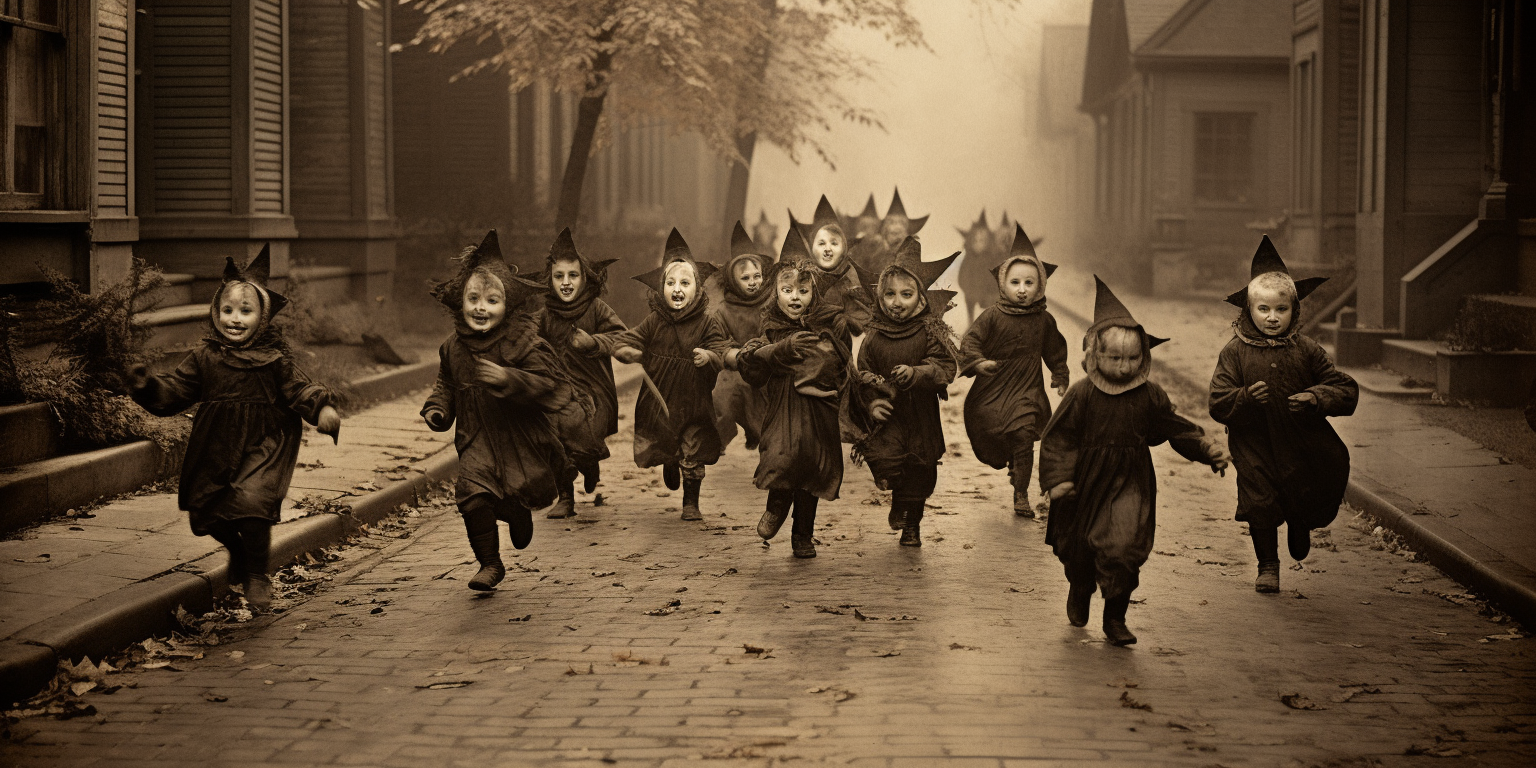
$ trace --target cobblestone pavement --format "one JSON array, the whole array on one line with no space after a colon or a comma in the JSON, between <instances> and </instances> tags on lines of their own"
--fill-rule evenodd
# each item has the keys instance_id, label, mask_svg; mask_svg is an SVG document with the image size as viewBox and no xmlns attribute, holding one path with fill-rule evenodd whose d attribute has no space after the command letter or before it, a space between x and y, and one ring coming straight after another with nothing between
<instances>
[{"instance_id":1,"label":"cobblestone pavement","mask_svg":"<svg viewBox=\"0 0 1536 768\"><path fill-rule=\"evenodd\" d=\"M88 697L97 717L23 720L0 752L6 765L695 765L700 760L752 765L790 762L866 765L1001 765L1088 762L1128 765L1529 765L1536 750L1536 670L1529 640L1480 611L1457 585L1341 515L1301 570L1284 570L1282 595L1254 594L1252 549L1231 516L1235 484L1158 447L1161 530L1128 621L1141 643L1122 649L1103 644L1097 603L1088 629L1074 629L1064 620L1065 580L1043 541L1044 523L1014 518L1005 475L977 464L964 447L956 396L946 407L950 453L918 549L898 548L866 469L849 467L842 500L823 504L818 559L792 560L786 531L765 547L753 531L765 495L750 486L755 457L736 443L704 482L704 524L678 520L679 494L665 491L658 473L628 467L628 440L614 440L599 507L583 495L575 521L537 521L537 534L497 594L477 598L463 586L474 570L460 523L448 506L428 507L411 537L356 552L336 565L333 585L193 660L135 675L136 687ZM1198 393L1177 393L1186 412L1201 412Z\"/></svg>"}]
</instances>

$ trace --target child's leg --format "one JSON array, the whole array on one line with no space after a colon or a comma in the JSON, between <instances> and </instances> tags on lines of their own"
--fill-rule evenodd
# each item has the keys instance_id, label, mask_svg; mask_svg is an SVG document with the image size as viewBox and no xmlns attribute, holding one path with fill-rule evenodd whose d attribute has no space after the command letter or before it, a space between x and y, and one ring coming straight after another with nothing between
<instances>
[{"instance_id":1,"label":"child's leg","mask_svg":"<svg viewBox=\"0 0 1536 768\"><path fill-rule=\"evenodd\" d=\"M574 463L569 463L561 472L557 480L558 500L546 515L547 519L558 519L572 517L576 515L574 503L574 484L578 471Z\"/></svg>"},{"instance_id":2,"label":"child's leg","mask_svg":"<svg viewBox=\"0 0 1536 768\"><path fill-rule=\"evenodd\" d=\"M813 535L815 527L816 513L819 499L808 491L798 490L793 492L794 503L792 533L792 550L795 558L814 558L816 554Z\"/></svg>"},{"instance_id":3,"label":"child's leg","mask_svg":"<svg viewBox=\"0 0 1536 768\"><path fill-rule=\"evenodd\" d=\"M1097 562L1098 580L1104 599L1104 612L1102 625L1107 641L1116 646L1120 646L1137 643L1137 638L1126 626L1126 615L1132 592L1139 584L1139 568L1123 562L1116 562L1100 556Z\"/></svg>"},{"instance_id":4,"label":"child's leg","mask_svg":"<svg viewBox=\"0 0 1536 768\"><path fill-rule=\"evenodd\" d=\"M1305 559L1309 553L1311 545L1310 536L1310 529L1303 524L1295 522L1286 522L1288 551L1292 558L1298 562Z\"/></svg>"},{"instance_id":5,"label":"child's leg","mask_svg":"<svg viewBox=\"0 0 1536 768\"><path fill-rule=\"evenodd\" d=\"M578 465L578 469L583 478L584 488L584 492L589 494L593 492L597 486L600 480L600 461L595 460Z\"/></svg>"},{"instance_id":6,"label":"child's leg","mask_svg":"<svg viewBox=\"0 0 1536 768\"><path fill-rule=\"evenodd\" d=\"M509 531L509 537L515 549L520 550L525 549L531 541L533 530L531 510L527 507L511 499L504 499L497 502L495 517L508 523Z\"/></svg>"},{"instance_id":7,"label":"child's leg","mask_svg":"<svg viewBox=\"0 0 1536 768\"><path fill-rule=\"evenodd\" d=\"M700 488L706 472L706 466L683 458L680 467L682 477L683 497L681 519L687 521L697 521L703 519L698 503Z\"/></svg>"},{"instance_id":8,"label":"child's leg","mask_svg":"<svg viewBox=\"0 0 1536 768\"><path fill-rule=\"evenodd\" d=\"M902 533L899 543L903 546L921 547L920 524L924 514L926 500L936 488L937 469L935 465L908 465L902 468L897 488L893 489L893 507L899 504L903 510L903 520Z\"/></svg>"},{"instance_id":9,"label":"child's leg","mask_svg":"<svg viewBox=\"0 0 1536 768\"><path fill-rule=\"evenodd\" d=\"M234 521L234 528L238 531L247 570L246 598L254 610L265 610L271 607L271 587L268 572L270 556L272 523L264 518L241 518Z\"/></svg>"},{"instance_id":10,"label":"child's leg","mask_svg":"<svg viewBox=\"0 0 1536 768\"><path fill-rule=\"evenodd\" d=\"M239 585L243 589L249 572L241 538L232 521L218 521L210 526L210 535L227 549L229 560L226 581L229 586Z\"/></svg>"},{"instance_id":11,"label":"child's leg","mask_svg":"<svg viewBox=\"0 0 1536 768\"><path fill-rule=\"evenodd\" d=\"M481 591L491 590L504 578L505 572L499 553L499 538L497 528L496 501L488 495L478 494L462 502L459 507L470 545L481 568L468 583L470 589Z\"/></svg>"},{"instance_id":12,"label":"child's leg","mask_svg":"<svg viewBox=\"0 0 1536 768\"><path fill-rule=\"evenodd\" d=\"M1278 551L1278 528L1258 523L1249 523L1250 534L1258 563L1258 574L1255 584L1255 591L1262 593L1279 593L1280 562Z\"/></svg>"},{"instance_id":13,"label":"child's leg","mask_svg":"<svg viewBox=\"0 0 1536 768\"><path fill-rule=\"evenodd\" d=\"M771 540L778 532L789 515L794 502L794 491L774 489L769 490L765 512L759 522L757 529L759 536L765 540Z\"/></svg>"},{"instance_id":14,"label":"child's leg","mask_svg":"<svg viewBox=\"0 0 1536 768\"><path fill-rule=\"evenodd\" d=\"M1029 487L1034 459L1034 442L1026 440L1016 444L1010 467L1010 479L1014 489L1014 508L1015 514L1022 517L1031 518L1035 516L1029 500Z\"/></svg>"},{"instance_id":15,"label":"child's leg","mask_svg":"<svg viewBox=\"0 0 1536 768\"><path fill-rule=\"evenodd\" d=\"M1090 613L1091 599L1097 588L1097 574L1091 555L1079 554L1076 556L1064 558L1063 562L1069 583L1069 592L1067 602L1067 614L1071 625L1079 627L1086 626Z\"/></svg>"}]
</instances>

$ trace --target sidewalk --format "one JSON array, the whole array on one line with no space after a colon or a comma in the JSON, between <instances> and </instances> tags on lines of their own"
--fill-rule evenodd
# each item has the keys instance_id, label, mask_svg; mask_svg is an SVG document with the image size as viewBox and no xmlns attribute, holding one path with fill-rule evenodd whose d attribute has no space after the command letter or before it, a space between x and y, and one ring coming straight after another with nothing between
<instances>
[{"instance_id":1,"label":"sidewalk","mask_svg":"<svg viewBox=\"0 0 1536 768\"><path fill-rule=\"evenodd\" d=\"M1536 471L1502 462L1495 453L1450 430L1424 423L1412 406L1363 392L1354 416L1329 420L1351 451L1352 473L1345 501L1364 510L1443 570L1529 627L1536 627ZM1172 375L1201 390L1207 390L1218 354L1228 338L1236 309L1218 300L1149 298L1131 295L1122 297L1134 315L1154 334L1172 338L1153 353L1161 375ZM1050 308L1059 318L1087 324L1092 315L1094 292L1092 275L1065 265L1050 279Z\"/></svg>"}]
</instances>

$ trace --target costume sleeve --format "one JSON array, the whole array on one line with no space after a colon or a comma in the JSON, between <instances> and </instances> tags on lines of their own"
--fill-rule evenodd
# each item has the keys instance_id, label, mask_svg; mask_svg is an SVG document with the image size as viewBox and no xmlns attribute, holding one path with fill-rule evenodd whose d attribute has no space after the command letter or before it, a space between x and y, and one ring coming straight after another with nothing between
<instances>
[{"instance_id":1,"label":"costume sleeve","mask_svg":"<svg viewBox=\"0 0 1536 768\"><path fill-rule=\"evenodd\" d=\"M595 335L627 331L627 326L615 311L604 301L598 299L593 302L592 314L594 321L594 329L590 332Z\"/></svg>"},{"instance_id":2,"label":"costume sleeve","mask_svg":"<svg viewBox=\"0 0 1536 768\"><path fill-rule=\"evenodd\" d=\"M701 341L701 347L722 356L727 352L737 347L723 321L715 314L709 313L705 322L704 332Z\"/></svg>"},{"instance_id":3,"label":"costume sleeve","mask_svg":"<svg viewBox=\"0 0 1536 768\"><path fill-rule=\"evenodd\" d=\"M1203 429L1178 413L1165 391L1149 381L1146 385L1151 396L1152 412L1147 442L1149 446L1155 446L1165 441L1179 454L1190 461L1211 464L1219 454L1219 446L1214 440L1206 436Z\"/></svg>"},{"instance_id":4,"label":"costume sleeve","mask_svg":"<svg viewBox=\"0 0 1536 768\"><path fill-rule=\"evenodd\" d=\"M429 411L436 410L445 413L448 419L444 427L445 430L452 425L455 417L455 398L456 386L449 362L449 347L446 343L439 348L440 368L433 389L421 411L423 418Z\"/></svg>"},{"instance_id":5,"label":"costume sleeve","mask_svg":"<svg viewBox=\"0 0 1536 768\"><path fill-rule=\"evenodd\" d=\"M1245 422L1256 416L1259 403L1247 390L1248 383L1243 379L1238 349L1234 345L1242 342L1232 341L1220 353L1210 386L1209 413L1215 421L1229 426Z\"/></svg>"},{"instance_id":6,"label":"costume sleeve","mask_svg":"<svg viewBox=\"0 0 1536 768\"><path fill-rule=\"evenodd\" d=\"M131 391L131 398L147 411L157 416L165 417L177 414L201 400L201 368L198 351L188 354L172 373L150 376L144 387Z\"/></svg>"},{"instance_id":7,"label":"costume sleeve","mask_svg":"<svg viewBox=\"0 0 1536 768\"><path fill-rule=\"evenodd\" d=\"M1050 385L1054 387L1065 386L1070 383L1070 370L1067 365L1068 351L1066 340L1057 325L1055 318L1048 311L1043 313L1047 321L1042 341L1042 357L1051 373Z\"/></svg>"},{"instance_id":8,"label":"costume sleeve","mask_svg":"<svg viewBox=\"0 0 1536 768\"><path fill-rule=\"evenodd\" d=\"M927 346L923 363L914 367L914 375L910 389L914 389L939 393L941 397L946 394L948 385L954 380L957 369L956 361L942 340L936 337L932 331L926 332Z\"/></svg>"},{"instance_id":9,"label":"costume sleeve","mask_svg":"<svg viewBox=\"0 0 1536 768\"><path fill-rule=\"evenodd\" d=\"M336 398L329 389L312 381L307 374L285 355L280 361L281 381L281 394L284 404L299 414L304 420L312 425L316 424L321 410L328 406L334 406Z\"/></svg>"},{"instance_id":10,"label":"costume sleeve","mask_svg":"<svg viewBox=\"0 0 1536 768\"><path fill-rule=\"evenodd\" d=\"M1043 432L1039 454L1039 474L1041 491L1045 493L1060 484L1074 481L1081 436L1082 400L1083 384L1070 389L1062 400Z\"/></svg>"},{"instance_id":11,"label":"costume sleeve","mask_svg":"<svg viewBox=\"0 0 1536 768\"><path fill-rule=\"evenodd\" d=\"M611 357L618 349L628 346L643 352L661 320L653 310L638 325L625 329L615 329L593 335L599 346L600 354Z\"/></svg>"},{"instance_id":12,"label":"costume sleeve","mask_svg":"<svg viewBox=\"0 0 1536 768\"><path fill-rule=\"evenodd\" d=\"M983 351L983 345L992 332L993 312L990 308L981 313L962 338L960 349L959 376L976 376L975 366L987 359Z\"/></svg>"},{"instance_id":13,"label":"costume sleeve","mask_svg":"<svg viewBox=\"0 0 1536 768\"><path fill-rule=\"evenodd\" d=\"M1352 377L1338 370L1323 348L1318 344L1308 339L1307 349L1309 354L1313 377L1318 383L1304 390L1317 397L1317 413L1323 416L1348 416L1353 414L1358 402L1359 392L1358 385Z\"/></svg>"},{"instance_id":14,"label":"costume sleeve","mask_svg":"<svg viewBox=\"0 0 1536 768\"><path fill-rule=\"evenodd\" d=\"M563 374L563 368L552 348L541 338L536 338L531 346L513 366L502 366L509 377L508 383L490 390L498 397L516 402L536 404L550 411L560 410L573 394Z\"/></svg>"}]
</instances>

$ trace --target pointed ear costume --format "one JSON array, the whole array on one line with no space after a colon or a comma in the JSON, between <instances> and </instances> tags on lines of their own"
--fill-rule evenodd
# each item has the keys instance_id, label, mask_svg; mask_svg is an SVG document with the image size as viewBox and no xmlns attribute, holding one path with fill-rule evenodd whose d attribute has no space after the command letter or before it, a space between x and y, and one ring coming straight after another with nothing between
<instances>
[{"instance_id":1,"label":"pointed ear costume","mask_svg":"<svg viewBox=\"0 0 1536 768\"><path fill-rule=\"evenodd\" d=\"M822 195L816 208L809 230L808 242L814 242L815 236L825 227L832 226L843 231L842 220L830 203L826 196ZM846 231L843 238L847 240Z\"/></svg>"},{"instance_id":2,"label":"pointed ear costume","mask_svg":"<svg viewBox=\"0 0 1536 768\"><path fill-rule=\"evenodd\" d=\"M668 267L679 262L688 264L694 269L697 288L692 304L677 311L686 311L699 302L707 300L703 286L705 282L719 270L718 266L710 262L694 260L688 245L678 230L674 227L669 235L664 248L663 262L661 266L633 278L651 290L654 298L659 298L663 293L666 272Z\"/></svg>"},{"instance_id":3,"label":"pointed ear costume","mask_svg":"<svg viewBox=\"0 0 1536 768\"><path fill-rule=\"evenodd\" d=\"M1274 273L1290 276L1287 268L1269 237L1264 234L1251 262L1250 282L1265 274ZM1299 303L1329 278L1323 277L1312 277L1293 281L1296 288L1296 298ZM1235 292L1226 297L1225 301L1245 310L1248 306L1248 286L1244 286L1241 290ZM1294 319L1292 325L1296 325Z\"/></svg>"},{"instance_id":4,"label":"pointed ear costume","mask_svg":"<svg viewBox=\"0 0 1536 768\"><path fill-rule=\"evenodd\" d=\"M728 300L734 299L741 303L759 304L764 298L773 294L773 290L768 290L768 282L774 259L759 252L756 244L739 220L733 230L730 249L731 255L723 269L722 282ZM756 295L749 296L744 293L736 277L736 268L742 261L756 261L763 273L763 284Z\"/></svg>"},{"instance_id":5,"label":"pointed ear costume","mask_svg":"<svg viewBox=\"0 0 1536 768\"><path fill-rule=\"evenodd\" d=\"M1133 317L1130 312L1105 283L1095 274L1096 293L1093 323L1085 334L1083 345L1086 354L1083 364L1086 374L1096 387L1107 394L1115 395L1134 389L1147 381L1152 366L1151 349L1169 340L1152 336ZM1113 382L1104 377L1097 364L1100 331L1110 327L1121 327L1135 330L1142 339L1142 366L1131 379L1121 382Z\"/></svg>"},{"instance_id":6,"label":"pointed ear costume","mask_svg":"<svg viewBox=\"0 0 1536 768\"><path fill-rule=\"evenodd\" d=\"M1039 276L1041 297L1044 297L1046 285L1049 278L1057 269L1057 265L1043 262L1038 257L1034 247L1039 243L1030 239L1025 233L1021 225L1015 224L1015 230L1009 257L989 271L998 286L999 291L1003 291L1003 281L1006 277L1008 268L1019 261L1035 264ZM1002 302L1008 303L1005 297Z\"/></svg>"},{"instance_id":7,"label":"pointed ear costume","mask_svg":"<svg viewBox=\"0 0 1536 768\"><path fill-rule=\"evenodd\" d=\"M270 328L273 317L290 303L286 297L268 287L270 276L270 244L265 244L255 258L242 267L236 265L232 257L227 257L222 276L222 283L210 302L210 322L215 329L216 337L229 347L240 348L258 345L258 339L262 339L259 345L267 345L271 340L262 338ZM233 343L218 331L219 304L225 291L238 284L248 284L256 290L259 298L261 316L256 329L240 343Z\"/></svg>"},{"instance_id":8,"label":"pointed ear costume","mask_svg":"<svg viewBox=\"0 0 1536 768\"><path fill-rule=\"evenodd\" d=\"M459 272L451 279L435 284L430 294L446 307L457 319L462 307L464 289L471 276L478 272L494 276L502 283L509 315L524 308L527 298L546 291L547 283L539 283L517 276L515 268L506 262L501 251L496 229L491 229L478 245L467 248L459 258L460 264Z\"/></svg>"},{"instance_id":9,"label":"pointed ear costume","mask_svg":"<svg viewBox=\"0 0 1536 768\"><path fill-rule=\"evenodd\" d=\"M912 278L926 294L927 308L932 309L940 316L957 293L953 291L932 289L933 285L961 254L957 252L939 260L928 262L921 261L921 244L917 237L908 236L897 249L893 263L877 273L855 264L859 281L871 305L878 307L881 284L896 274L904 274Z\"/></svg>"},{"instance_id":10,"label":"pointed ear costume","mask_svg":"<svg viewBox=\"0 0 1536 768\"><path fill-rule=\"evenodd\" d=\"M929 218L929 214L919 218L914 218L908 215L899 194L899 188L893 190L893 199L884 219L889 220L895 217L899 217L907 221L907 235L917 235Z\"/></svg>"}]
</instances>

